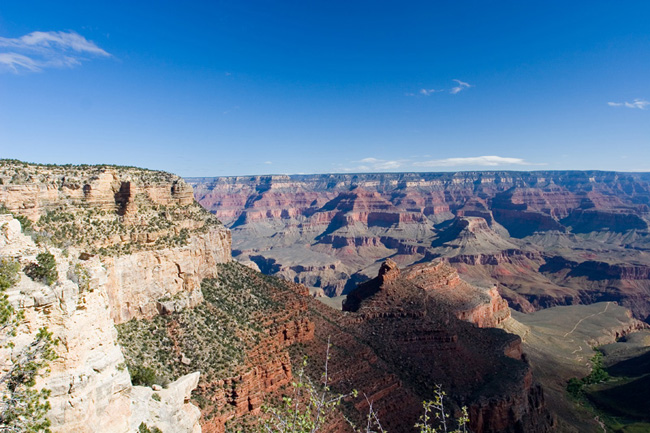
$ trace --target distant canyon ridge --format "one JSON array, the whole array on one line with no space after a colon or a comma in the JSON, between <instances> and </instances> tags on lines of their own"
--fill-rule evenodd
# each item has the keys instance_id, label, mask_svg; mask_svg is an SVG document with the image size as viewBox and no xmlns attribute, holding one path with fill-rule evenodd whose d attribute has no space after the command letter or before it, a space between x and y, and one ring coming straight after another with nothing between
<instances>
[{"instance_id":1,"label":"distant canyon ridge","mask_svg":"<svg viewBox=\"0 0 650 433\"><path fill-rule=\"evenodd\" d=\"M314 294L334 297L346 294L359 283L376 276L381 265L388 257L401 267L438 258L453 266L466 281L485 287L497 285L500 293L515 309L528 312L552 306L605 301L617 301L631 310L636 317L646 321L650 320L650 173L626 173L591 171L520 172L395 173L254 176L203 178L185 178L193 187L196 200L232 230L233 258L256 266L263 272L309 286Z\"/></svg>"}]
</instances>

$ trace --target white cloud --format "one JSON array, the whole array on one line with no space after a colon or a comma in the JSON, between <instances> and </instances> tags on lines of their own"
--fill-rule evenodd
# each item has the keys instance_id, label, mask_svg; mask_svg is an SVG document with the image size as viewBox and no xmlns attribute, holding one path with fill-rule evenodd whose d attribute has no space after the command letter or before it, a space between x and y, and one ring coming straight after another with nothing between
<instances>
[{"instance_id":1,"label":"white cloud","mask_svg":"<svg viewBox=\"0 0 650 433\"><path fill-rule=\"evenodd\" d=\"M424 88L419 91L419 94L426 96L429 96L434 93L438 91L434 89L424 89Z\"/></svg>"},{"instance_id":2,"label":"white cloud","mask_svg":"<svg viewBox=\"0 0 650 433\"><path fill-rule=\"evenodd\" d=\"M0 66L7 68L14 72L18 72L19 70L23 69L31 71L38 71L41 69L36 62L30 58L26 56L16 53L0 53Z\"/></svg>"},{"instance_id":3,"label":"white cloud","mask_svg":"<svg viewBox=\"0 0 650 433\"><path fill-rule=\"evenodd\" d=\"M412 166L421 167L444 167L467 166L491 166L489 167L505 165L544 165L542 164L536 164L528 162L520 158L493 156L480 156L476 157L461 157L441 159L425 161L414 162Z\"/></svg>"},{"instance_id":4,"label":"white cloud","mask_svg":"<svg viewBox=\"0 0 650 433\"><path fill-rule=\"evenodd\" d=\"M273 163L270 161L264 161L264 164L270 165Z\"/></svg>"},{"instance_id":5,"label":"white cloud","mask_svg":"<svg viewBox=\"0 0 650 433\"><path fill-rule=\"evenodd\" d=\"M650 102L640 99L636 99L632 102L608 102L608 105L614 107L619 107L623 106L628 108L639 109L643 110L647 108L646 107L650 106Z\"/></svg>"},{"instance_id":6,"label":"white cloud","mask_svg":"<svg viewBox=\"0 0 650 433\"><path fill-rule=\"evenodd\" d=\"M469 83L456 79L452 80L455 81L458 85L452 88L450 91L451 94L456 94L460 92L465 89L472 87Z\"/></svg>"},{"instance_id":7,"label":"white cloud","mask_svg":"<svg viewBox=\"0 0 650 433\"><path fill-rule=\"evenodd\" d=\"M494 156L479 156L475 157L457 157L441 159L423 160L423 157L418 157L389 160L369 157L356 161L352 161L348 164L344 165L338 165L336 169L345 172L372 172L391 171L395 172L400 171L421 171L428 168L479 167L518 166L543 166L547 164L543 163L537 163L529 162L521 158Z\"/></svg>"},{"instance_id":8,"label":"white cloud","mask_svg":"<svg viewBox=\"0 0 650 433\"><path fill-rule=\"evenodd\" d=\"M16 73L27 71L34 72L53 67L71 67L79 65L90 57L110 57L111 55L93 42L74 32L44 32L36 31L18 38L8 38L0 37L0 70L6 70Z\"/></svg>"},{"instance_id":9,"label":"white cloud","mask_svg":"<svg viewBox=\"0 0 650 433\"><path fill-rule=\"evenodd\" d=\"M466 82L456 79L452 80L458 84L450 89L433 89L421 88L416 95L416 93L406 93L405 96L430 96L435 93L448 92L452 94L456 94L460 92L473 86Z\"/></svg>"},{"instance_id":10,"label":"white cloud","mask_svg":"<svg viewBox=\"0 0 650 433\"><path fill-rule=\"evenodd\" d=\"M350 172L358 172L379 171L392 170L397 169L404 166L408 161L406 160L387 160L379 159L371 157L367 157L355 162L361 164L353 167L346 167L342 168L343 171Z\"/></svg>"}]
</instances>

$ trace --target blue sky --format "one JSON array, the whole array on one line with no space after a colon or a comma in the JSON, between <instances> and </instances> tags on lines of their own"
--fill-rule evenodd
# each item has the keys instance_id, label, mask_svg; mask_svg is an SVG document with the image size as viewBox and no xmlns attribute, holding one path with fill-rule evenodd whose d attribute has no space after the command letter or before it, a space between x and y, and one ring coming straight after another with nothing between
<instances>
[{"instance_id":1,"label":"blue sky","mask_svg":"<svg viewBox=\"0 0 650 433\"><path fill-rule=\"evenodd\" d=\"M580 169L650 171L650 1L529 2L443 1L401 2L363 1L236 1L218 2L34 1L4 1L0 6L0 157L51 163L105 163L140 166L194 176L335 172Z\"/></svg>"}]
</instances>

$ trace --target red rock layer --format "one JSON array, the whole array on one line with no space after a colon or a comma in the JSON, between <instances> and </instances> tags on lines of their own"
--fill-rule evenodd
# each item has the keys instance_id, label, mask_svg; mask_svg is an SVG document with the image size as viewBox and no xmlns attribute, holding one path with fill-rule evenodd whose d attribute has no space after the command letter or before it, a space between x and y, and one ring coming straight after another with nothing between
<instances>
[{"instance_id":1,"label":"red rock layer","mask_svg":"<svg viewBox=\"0 0 650 433\"><path fill-rule=\"evenodd\" d=\"M267 396L290 384L293 378L291 361L288 350L289 346L299 343L306 343L314 339L314 322L304 315L307 309L308 290L304 286L290 285L297 296L291 295L276 300L284 304L284 311L270 317L258 317L259 325L267 330L268 336L247 352L246 365L241 368L241 374L211 383L200 383L198 389L201 394L210 396L210 404L203 412L204 421L202 426L204 433L224 433L226 421L249 415L259 415L262 404Z\"/></svg>"}]
</instances>

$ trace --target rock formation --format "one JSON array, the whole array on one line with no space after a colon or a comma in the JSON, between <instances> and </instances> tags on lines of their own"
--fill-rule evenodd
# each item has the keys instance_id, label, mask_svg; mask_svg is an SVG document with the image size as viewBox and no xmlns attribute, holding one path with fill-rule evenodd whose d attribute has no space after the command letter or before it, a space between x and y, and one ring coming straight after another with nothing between
<instances>
[{"instance_id":1,"label":"rock formation","mask_svg":"<svg viewBox=\"0 0 650 433\"><path fill-rule=\"evenodd\" d=\"M52 432L132 432L145 420L171 431L194 433L200 432L198 409L185 403L198 378L199 373L183 378L160 393L164 397L158 405L142 400L143 395L151 394L151 388L133 387L125 366L121 347L117 343L117 333L110 311L109 300L101 285L106 279L106 270L98 258L81 263L55 248L49 248L56 258L59 280L52 286L33 281L21 271L19 282L6 293L11 303L24 310L25 320L12 340L16 346L1 351L2 366L8 366L10 360L32 341L39 328L46 326L60 343L57 347L58 358L50 363L50 372L39 380L39 385L52 391L49 400L51 407L48 417L52 423ZM22 234L20 223L9 215L0 215L0 251L3 257L18 258L23 265L35 261L37 253L43 251L43 247L37 246L31 238ZM78 277L82 271L89 279L80 284Z\"/></svg>"},{"instance_id":2,"label":"rock formation","mask_svg":"<svg viewBox=\"0 0 650 433\"><path fill-rule=\"evenodd\" d=\"M4 369L11 364L10 360L33 340L40 327L46 326L60 343L56 348L58 358L50 363L50 373L39 379L38 386L51 389L49 418L54 432L133 432L143 422L150 427L158 426L165 431L196 433L201 431L198 408L188 403L191 391L198 385L199 372L181 377L159 392L132 385L122 349L118 344L115 324L139 317L151 317L198 305L203 300L200 284L203 279L216 276L216 264L230 261L230 232L194 202L192 188L175 175L132 168L97 166L44 166L3 160L0 164L0 225L0 252L2 257L20 260L21 268L36 261L37 254L46 250L54 255L59 278L51 286L34 281L21 272L19 282L6 293L10 303L24 311L25 319L12 339L15 347L2 349L0 355ZM22 234L21 223L25 223L31 237Z\"/></svg>"},{"instance_id":3,"label":"rock formation","mask_svg":"<svg viewBox=\"0 0 650 433\"><path fill-rule=\"evenodd\" d=\"M648 175L596 171L403 173L194 178L186 179L194 187L196 200L231 227L234 238L234 255L238 260L255 262L262 271L311 286L313 292L334 296L348 293L358 283L372 278L387 257L402 266L443 257L468 280L485 285L498 284L499 293L517 309L529 311L554 305L616 300L632 310L636 317L650 321L650 304L642 301L650 296L650 279L639 277L650 264L646 251L650 246L650 188ZM632 268L635 278L629 279L630 273L612 270ZM557 268L562 259L567 268ZM608 268L607 278L603 278L603 268Z\"/></svg>"},{"instance_id":4,"label":"rock formation","mask_svg":"<svg viewBox=\"0 0 650 433\"><path fill-rule=\"evenodd\" d=\"M470 413L472 432L552 431L553 421L545 405L542 388L533 380L530 367L522 356L521 341L518 337L490 327L510 317L507 305L493 290L476 288L462 281L450 266L441 262L414 266L401 271L393 261L386 261L381 267L377 277L360 285L349 294L343 309L352 312L342 314L326 307L319 307L314 300L311 306L326 319L316 322L316 339L305 346L309 354L315 356L322 341L329 336L335 349L330 359L344 358L330 368L335 372L335 385L347 390L352 377L355 386L372 398L373 404L386 428L392 431L410 431L419 414L417 402L430 397L435 384L442 384L455 403L467 405ZM363 415L365 399L361 398L354 402L356 409ZM361 353L346 366L346 352Z\"/></svg>"}]
</instances>

